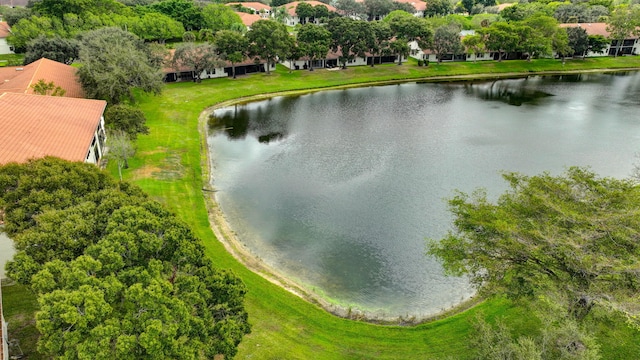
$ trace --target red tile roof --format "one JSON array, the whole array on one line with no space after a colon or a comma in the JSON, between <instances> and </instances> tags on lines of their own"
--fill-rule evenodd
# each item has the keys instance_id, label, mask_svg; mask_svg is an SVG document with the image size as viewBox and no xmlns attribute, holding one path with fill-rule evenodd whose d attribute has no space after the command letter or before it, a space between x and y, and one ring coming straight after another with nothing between
<instances>
[{"instance_id":1,"label":"red tile roof","mask_svg":"<svg viewBox=\"0 0 640 360\"><path fill-rule=\"evenodd\" d=\"M6 92L0 95L0 108L2 112L0 123L0 164L5 164L11 162L24 162L29 159L43 157L49 155L72 161L85 161L88 152L96 130L99 126L107 101L52 96L32 95Z\"/></svg>"},{"instance_id":2,"label":"red tile roof","mask_svg":"<svg viewBox=\"0 0 640 360\"><path fill-rule=\"evenodd\" d=\"M394 2L400 3L404 3L412 5L416 10L417 11L425 11L428 4L424 1L418 0L394 0Z\"/></svg>"},{"instance_id":3,"label":"red tile roof","mask_svg":"<svg viewBox=\"0 0 640 360\"><path fill-rule=\"evenodd\" d=\"M285 9L287 9L289 15L292 16L296 16L296 9L298 5L302 2L305 2L309 4L314 7L321 5L327 7L328 10L332 12L336 12L337 10L336 8L330 5L321 2L319 1L312 0L308 1L297 1L285 4Z\"/></svg>"},{"instance_id":4,"label":"red tile roof","mask_svg":"<svg viewBox=\"0 0 640 360\"><path fill-rule=\"evenodd\" d=\"M580 27L585 29L588 35L601 35L608 38L610 33L606 30L607 24L605 23L588 23L584 24L574 23L568 23L566 24L560 24L559 27Z\"/></svg>"},{"instance_id":5,"label":"red tile roof","mask_svg":"<svg viewBox=\"0 0 640 360\"><path fill-rule=\"evenodd\" d=\"M258 2L232 2L224 4L228 6L240 5L247 8L252 9L256 11L265 10L271 10L271 6Z\"/></svg>"},{"instance_id":6,"label":"red tile roof","mask_svg":"<svg viewBox=\"0 0 640 360\"><path fill-rule=\"evenodd\" d=\"M261 16L257 14L251 14L239 12L236 12L237 16L238 15L245 26L249 27L254 23L259 20L263 20Z\"/></svg>"},{"instance_id":7,"label":"red tile roof","mask_svg":"<svg viewBox=\"0 0 640 360\"><path fill-rule=\"evenodd\" d=\"M11 92L29 94L33 94L32 85L37 83L41 79L48 83L52 82L66 91L64 97L84 98L84 93L80 84L76 76L76 69L68 65L44 58L43 58L28 65L20 67L10 67L0 68L0 93L5 92Z\"/></svg>"},{"instance_id":8,"label":"red tile roof","mask_svg":"<svg viewBox=\"0 0 640 360\"><path fill-rule=\"evenodd\" d=\"M10 35L9 26L7 22L0 22L0 38L5 38L9 36Z\"/></svg>"}]
</instances>

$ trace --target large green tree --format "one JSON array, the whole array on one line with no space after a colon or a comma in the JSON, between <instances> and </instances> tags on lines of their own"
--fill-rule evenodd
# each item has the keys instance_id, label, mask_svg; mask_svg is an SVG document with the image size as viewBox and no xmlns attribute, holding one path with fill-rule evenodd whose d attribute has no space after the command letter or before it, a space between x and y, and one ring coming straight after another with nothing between
<instances>
[{"instance_id":1,"label":"large green tree","mask_svg":"<svg viewBox=\"0 0 640 360\"><path fill-rule=\"evenodd\" d=\"M464 49L461 42L460 33L461 29L460 26L454 23L449 23L451 24L441 26L435 29L432 46L431 48L437 56L438 62L441 62L443 55L451 54L455 56L462 53Z\"/></svg>"},{"instance_id":2,"label":"large green tree","mask_svg":"<svg viewBox=\"0 0 640 360\"><path fill-rule=\"evenodd\" d=\"M223 59L231 63L232 69L232 77L236 79L235 68L235 64L243 61L247 57L248 53L249 42L243 34L229 30L222 30L217 32L215 36L214 42L218 55Z\"/></svg>"},{"instance_id":3,"label":"large green tree","mask_svg":"<svg viewBox=\"0 0 640 360\"><path fill-rule=\"evenodd\" d=\"M237 277L227 271L215 269L205 254L203 245L186 226L157 202L149 200L138 188L115 180L91 164L71 163L56 158L47 158L20 164L11 164L0 167L0 209L4 213L7 229L15 240L18 253L8 266L8 275L29 287L38 295L40 309L35 324L41 334L38 344L39 352L48 357L72 359L107 359L120 358L143 359L192 359L234 356L240 341L249 328L243 302L245 287Z\"/></svg>"},{"instance_id":4,"label":"large green tree","mask_svg":"<svg viewBox=\"0 0 640 360\"><path fill-rule=\"evenodd\" d=\"M50 38L42 35L27 43L26 52L24 60L24 64L26 65L42 58L45 58L66 64L70 64L78 58L80 45L78 41L74 39L67 39L57 36Z\"/></svg>"},{"instance_id":5,"label":"large green tree","mask_svg":"<svg viewBox=\"0 0 640 360\"><path fill-rule=\"evenodd\" d=\"M358 21L343 17L331 19L327 24L327 28L330 32L332 36L332 42L331 49L340 54L339 61L345 69L347 62L353 60L357 57L365 57L370 44L373 42L374 35L368 22L364 21Z\"/></svg>"},{"instance_id":6,"label":"large green tree","mask_svg":"<svg viewBox=\"0 0 640 360\"><path fill-rule=\"evenodd\" d=\"M290 36L284 24L271 20L259 20L254 23L246 36L250 44L249 51L252 56L256 56L267 62L266 67L267 74L270 74L270 64L274 64L279 57L284 57L287 48L290 44Z\"/></svg>"},{"instance_id":7,"label":"large green tree","mask_svg":"<svg viewBox=\"0 0 640 360\"><path fill-rule=\"evenodd\" d=\"M214 32L221 30L232 30L235 23L244 26L239 16L235 13L231 7L220 4L208 4L202 10L202 14L204 22L204 26Z\"/></svg>"},{"instance_id":8,"label":"large green tree","mask_svg":"<svg viewBox=\"0 0 640 360\"><path fill-rule=\"evenodd\" d=\"M297 36L298 43L304 54L310 59L309 70L313 72L313 60L326 58L328 52L331 44L331 33L323 26L312 24L304 24L299 30Z\"/></svg>"},{"instance_id":9,"label":"large green tree","mask_svg":"<svg viewBox=\"0 0 640 360\"><path fill-rule=\"evenodd\" d=\"M149 129L146 125L146 119L144 113L137 108L130 105L122 104L116 105L108 106L105 112L105 126L110 130L123 132L130 138L134 140L136 139L138 134L149 134Z\"/></svg>"},{"instance_id":10,"label":"large green tree","mask_svg":"<svg viewBox=\"0 0 640 360\"><path fill-rule=\"evenodd\" d=\"M640 187L636 181L599 177L591 171L581 168L570 168L562 176L553 176L547 173L536 176L529 176L513 173L503 175L511 188L494 202L489 201L484 191L476 191L471 195L460 193L448 202L454 217L454 229L443 240L429 242L429 253L441 260L447 274L466 275L482 294L507 294L515 298L524 297L531 299L557 299L572 318L580 322L594 306L624 314L634 326L640 326L639 307L640 275Z\"/></svg>"},{"instance_id":11,"label":"large green tree","mask_svg":"<svg viewBox=\"0 0 640 360\"><path fill-rule=\"evenodd\" d=\"M153 64L151 52L148 46L136 36L119 28L102 28L86 33L81 40L80 58L83 65L78 69L80 81L85 92L89 98L102 99L106 100L111 104L116 104L133 97L132 91L136 88L148 93L160 93L162 86L162 74L158 64Z\"/></svg>"}]
</instances>

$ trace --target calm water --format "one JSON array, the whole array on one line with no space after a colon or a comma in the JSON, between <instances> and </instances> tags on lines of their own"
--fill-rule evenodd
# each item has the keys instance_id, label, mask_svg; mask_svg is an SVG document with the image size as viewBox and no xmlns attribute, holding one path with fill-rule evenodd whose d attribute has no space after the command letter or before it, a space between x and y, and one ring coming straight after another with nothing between
<instances>
[{"instance_id":1,"label":"calm water","mask_svg":"<svg viewBox=\"0 0 640 360\"><path fill-rule=\"evenodd\" d=\"M229 221L241 239L260 259L341 306L351 306L379 316L429 315L447 308L469 297L472 292L464 279L444 277L438 263L425 255L425 238L440 238L452 223L445 201L457 189L467 192L483 186L494 199L506 188L501 171L516 171L531 175L546 171L559 175L568 165L586 165L604 176L626 177L630 174L640 147L640 73L621 75L591 75L519 79L490 82L454 84L408 84L322 92L303 96L282 98L217 110L209 139L217 198Z\"/></svg>"}]
</instances>

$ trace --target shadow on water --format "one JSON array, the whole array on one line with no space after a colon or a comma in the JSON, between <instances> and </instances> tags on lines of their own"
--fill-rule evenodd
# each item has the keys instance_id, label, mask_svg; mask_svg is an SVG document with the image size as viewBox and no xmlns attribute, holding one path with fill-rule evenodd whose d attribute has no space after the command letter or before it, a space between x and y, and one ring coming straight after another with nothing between
<instances>
[{"instance_id":1,"label":"shadow on water","mask_svg":"<svg viewBox=\"0 0 640 360\"><path fill-rule=\"evenodd\" d=\"M263 105L247 104L240 104L214 111L209 117L208 122L209 131L223 131L229 139L234 140L244 139L248 135L254 136L262 143L267 143L283 139L288 135L287 122L285 119L276 115L281 113L286 108L290 108L295 101L295 97L291 98L280 98L268 100Z\"/></svg>"},{"instance_id":2,"label":"shadow on water","mask_svg":"<svg viewBox=\"0 0 640 360\"><path fill-rule=\"evenodd\" d=\"M520 106L524 104L534 105L538 104L540 100L554 95L527 86L527 79L521 80L506 81L502 80L488 83L469 83L464 85L465 94L489 101L497 101L516 106ZM579 80L566 80L569 81L581 81ZM559 78L558 81L565 81Z\"/></svg>"}]
</instances>

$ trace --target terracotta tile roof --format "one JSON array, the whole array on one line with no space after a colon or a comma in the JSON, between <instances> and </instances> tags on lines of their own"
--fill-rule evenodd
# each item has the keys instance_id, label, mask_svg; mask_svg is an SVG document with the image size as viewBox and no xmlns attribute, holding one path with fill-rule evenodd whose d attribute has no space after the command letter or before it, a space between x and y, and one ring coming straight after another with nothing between
<instances>
[{"instance_id":1,"label":"terracotta tile roof","mask_svg":"<svg viewBox=\"0 0 640 360\"><path fill-rule=\"evenodd\" d=\"M231 3L226 3L227 6L240 5L247 8L257 11L264 10L271 10L271 6L258 2L229 2Z\"/></svg>"},{"instance_id":2,"label":"terracotta tile roof","mask_svg":"<svg viewBox=\"0 0 640 360\"><path fill-rule=\"evenodd\" d=\"M296 9L298 5L302 2L305 2L309 4L314 7L317 6L321 5L327 7L327 9L331 12L336 12L337 10L336 8L330 5L321 2L319 1L311 0L309 1L297 1L285 4L285 8L290 16L296 16Z\"/></svg>"},{"instance_id":3,"label":"terracotta tile roof","mask_svg":"<svg viewBox=\"0 0 640 360\"><path fill-rule=\"evenodd\" d=\"M427 4L425 1L417 0L394 0L394 2L400 3L404 3L412 5L416 10L417 11L422 11L426 10Z\"/></svg>"},{"instance_id":4,"label":"terracotta tile roof","mask_svg":"<svg viewBox=\"0 0 640 360\"><path fill-rule=\"evenodd\" d=\"M43 157L49 155L72 161L84 161L91 145L96 130L99 125L106 105L106 101L52 96L32 95L6 92L0 95L0 108L2 112L0 123L0 164L5 164L9 162L24 162L29 159Z\"/></svg>"},{"instance_id":5,"label":"terracotta tile roof","mask_svg":"<svg viewBox=\"0 0 640 360\"><path fill-rule=\"evenodd\" d=\"M9 26L7 22L0 22L0 38L5 38L9 36L10 35Z\"/></svg>"},{"instance_id":6,"label":"terracotta tile roof","mask_svg":"<svg viewBox=\"0 0 640 360\"><path fill-rule=\"evenodd\" d=\"M47 82L52 82L66 91L64 97L84 98L84 93L80 84L76 77L76 69L68 65L44 58L43 58L28 65L20 67L12 67L0 68L0 93L5 92L11 92L29 94L34 94L31 85L35 84L41 79Z\"/></svg>"},{"instance_id":7,"label":"terracotta tile roof","mask_svg":"<svg viewBox=\"0 0 640 360\"><path fill-rule=\"evenodd\" d=\"M566 24L559 24L560 27L580 27L585 29L588 35L601 35L608 38L610 33L606 30L607 24L605 23L588 23L584 24L574 23L568 23Z\"/></svg>"},{"instance_id":8,"label":"terracotta tile roof","mask_svg":"<svg viewBox=\"0 0 640 360\"><path fill-rule=\"evenodd\" d=\"M261 16L257 14L251 14L239 12L235 12L241 19L241 20L245 26L249 27L254 23L259 20L263 20Z\"/></svg>"}]
</instances>

